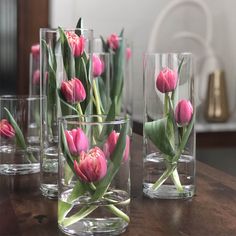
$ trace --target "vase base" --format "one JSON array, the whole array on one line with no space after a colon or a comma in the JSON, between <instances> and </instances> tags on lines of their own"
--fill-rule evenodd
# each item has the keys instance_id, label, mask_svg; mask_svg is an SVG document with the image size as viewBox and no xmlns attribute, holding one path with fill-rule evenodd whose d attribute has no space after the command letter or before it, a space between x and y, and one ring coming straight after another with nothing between
<instances>
[{"instance_id":1,"label":"vase base","mask_svg":"<svg viewBox=\"0 0 236 236\"><path fill-rule=\"evenodd\" d=\"M60 225L59 226L60 230L67 235L85 236L90 235L104 236L105 235L119 235L123 233L126 229L128 225L128 223L123 220L119 218L105 218L107 219L101 218L95 218L97 219L91 218L86 218L68 227L64 227Z\"/></svg>"},{"instance_id":2,"label":"vase base","mask_svg":"<svg viewBox=\"0 0 236 236\"><path fill-rule=\"evenodd\" d=\"M34 163L36 164L0 164L0 174L3 175L22 175L38 173L40 172L40 164L38 163Z\"/></svg>"},{"instance_id":3,"label":"vase base","mask_svg":"<svg viewBox=\"0 0 236 236\"><path fill-rule=\"evenodd\" d=\"M187 199L193 197L194 193L195 193L195 189L194 185L184 185L183 187L183 191L179 192L177 190L175 186L173 185L163 185L158 188L160 189L154 190L152 188L153 184L149 183L143 183L143 191L144 195L150 198L155 199Z\"/></svg>"},{"instance_id":4,"label":"vase base","mask_svg":"<svg viewBox=\"0 0 236 236\"><path fill-rule=\"evenodd\" d=\"M57 199L58 197L58 185L56 184L41 184L40 188L42 195L50 199Z\"/></svg>"}]
</instances>

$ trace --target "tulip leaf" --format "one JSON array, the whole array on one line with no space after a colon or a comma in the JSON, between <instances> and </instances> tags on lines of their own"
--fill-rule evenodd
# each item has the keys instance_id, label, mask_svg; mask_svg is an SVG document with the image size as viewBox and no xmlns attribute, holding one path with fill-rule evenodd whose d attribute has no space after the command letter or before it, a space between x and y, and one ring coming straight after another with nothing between
<instances>
[{"instance_id":1,"label":"tulip leaf","mask_svg":"<svg viewBox=\"0 0 236 236\"><path fill-rule=\"evenodd\" d=\"M64 220L66 216L72 208L73 206L73 204L67 202L61 201L59 198L58 203L58 223L60 223Z\"/></svg>"},{"instance_id":2,"label":"tulip leaf","mask_svg":"<svg viewBox=\"0 0 236 236\"><path fill-rule=\"evenodd\" d=\"M71 48L68 41L64 31L61 27L58 27L59 32L60 36L61 49L62 53L64 66L68 79L69 80L75 76L75 65L73 53L72 54Z\"/></svg>"},{"instance_id":3,"label":"tulip leaf","mask_svg":"<svg viewBox=\"0 0 236 236\"><path fill-rule=\"evenodd\" d=\"M75 67L76 77L79 78L83 85L86 92L86 98L82 103L81 101L81 105L84 115L86 110L86 109L90 101L91 94L90 93L91 85L90 80L88 74L89 69L88 68L89 60L87 60L85 51L81 57L76 57L75 60Z\"/></svg>"},{"instance_id":4,"label":"tulip leaf","mask_svg":"<svg viewBox=\"0 0 236 236\"><path fill-rule=\"evenodd\" d=\"M175 154L174 150L173 149L168 136L167 135L167 128L166 130L167 122L167 117L154 121L150 122L146 122L144 126L144 131L146 135L161 152L169 156L173 157Z\"/></svg>"},{"instance_id":5,"label":"tulip leaf","mask_svg":"<svg viewBox=\"0 0 236 236\"><path fill-rule=\"evenodd\" d=\"M83 27L83 19L80 17L76 25L77 31L76 29L75 32L78 36L81 36L81 30L77 30L79 29L82 29Z\"/></svg>"},{"instance_id":6,"label":"tulip leaf","mask_svg":"<svg viewBox=\"0 0 236 236\"><path fill-rule=\"evenodd\" d=\"M67 102L65 100L60 90L61 89L57 89L57 93L60 100L61 105L61 109L62 115L69 115L78 114L78 112L76 108Z\"/></svg>"},{"instance_id":7,"label":"tulip leaf","mask_svg":"<svg viewBox=\"0 0 236 236\"><path fill-rule=\"evenodd\" d=\"M102 106L103 114L107 114L111 101L110 101L108 93L109 93L108 88L106 88L106 86L102 77L98 77L96 80L96 82L99 92L102 104Z\"/></svg>"},{"instance_id":8,"label":"tulip leaf","mask_svg":"<svg viewBox=\"0 0 236 236\"><path fill-rule=\"evenodd\" d=\"M116 146L110 158L113 161L110 161L108 167L106 175L96 186L96 190L91 200L93 201L97 200L102 197L107 190L109 186L116 174L119 170L121 163L123 159L123 155L125 150L126 144L126 136L128 132L129 127L127 123L125 124L124 124L121 130Z\"/></svg>"},{"instance_id":9,"label":"tulip leaf","mask_svg":"<svg viewBox=\"0 0 236 236\"><path fill-rule=\"evenodd\" d=\"M122 86L124 70L124 56L125 48L123 36L123 30L121 33L121 37L120 44L118 48L115 53L114 58L114 69L113 74L114 72L113 83L111 89L111 97L113 100L115 96L119 96L122 90Z\"/></svg>"},{"instance_id":10,"label":"tulip leaf","mask_svg":"<svg viewBox=\"0 0 236 236\"><path fill-rule=\"evenodd\" d=\"M47 84L47 111L48 115L47 116L48 122L51 128L53 125L54 120L53 118L53 114L58 112L54 112L55 109L57 109L56 104L57 104L56 87L57 89L56 78L56 73L55 73L57 65L56 62L55 57L53 53L51 48L47 45L46 41L42 40L42 45L43 51L45 51L47 55L48 61L47 59L48 67L48 77L46 78L47 75L45 74L42 75L44 80L44 81L42 82Z\"/></svg>"},{"instance_id":11,"label":"tulip leaf","mask_svg":"<svg viewBox=\"0 0 236 236\"><path fill-rule=\"evenodd\" d=\"M66 137L65 135L65 131L63 127L63 126L62 124L60 128L61 130L60 129L61 133L60 131L61 139L61 145L62 153L63 153L65 157L67 162L71 169L72 170L74 171L74 159L70 153L67 143Z\"/></svg>"},{"instance_id":12,"label":"tulip leaf","mask_svg":"<svg viewBox=\"0 0 236 236\"><path fill-rule=\"evenodd\" d=\"M109 52L109 49L107 44L102 36L100 36L100 40L101 39L104 52Z\"/></svg>"},{"instance_id":13,"label":"tulip leaf","mask_svg":"<svg viewBox=\"0 0 236 236\"><path fill-rule=\"evenodd\" d=\"M26 152L27 150L27 145L26 145L24 137L22 132L20 128L15 120L8 109L5 106L4 108L7 114L8 119L10 123L14 129L15 131L16 143L18 146L19 147L25 150ZM34 156L33 156L31 152L27 152L27 156L28 156L30 162L36 162L36 160Z\"/></svg>"}]
</instances>

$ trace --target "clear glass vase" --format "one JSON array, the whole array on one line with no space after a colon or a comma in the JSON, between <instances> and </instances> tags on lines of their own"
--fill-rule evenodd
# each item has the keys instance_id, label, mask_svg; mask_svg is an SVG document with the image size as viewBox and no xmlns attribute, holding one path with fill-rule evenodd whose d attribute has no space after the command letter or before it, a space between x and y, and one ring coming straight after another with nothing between
<instances>
[{"instance_id":1,"label":"clear glass vase","mask_svg":"<svg viewBox=\"0 0 236 236\"><path fill-rule=\"evenodd\" d=\"M42 148L42 111L40 105L45 102L45 97L35 96L11 95L2 95L0 98L0 174L5 175L21 175L38 173L40 170L40 159Z\"/></svg>"},{"instance_id":2,"label":"clear glass vase","mask_svg":"<svg viewBox=\"0 0 236 236\"><path fill-rule=\"evenodd\" d=\"M92 79L91 72L91 58L93 37L93 31L88 29L82 29L78 28L70 29L63 29L59 27L58 29L52 29L46 28L40 29L40 62L41 84L41 94L46 95L47 96L45 124L46 124L44 146L44 151L41 160L41 186L40 188L43 195L50 198L57 198L58 190L57 180L58 166L58 116L80 114L87 112L89 115L91 112L91 83ZM85 100L78 102L77 99L77 87L73 85L75 80L79 83L79 87L83 87L85 95ZM62 89L62 84L64 80L64 89ZM62 92L66 90L66 94Z\"/></svg>"},{"instance_id":3,"label":"clear glass vase","mask_svg":"<svg viewBox=\"0 0 236 236\"><path fill-rule=\"evenodd\" d=\"M143 145L144 154L143 165L144 169L143 178L143 191L144 195L151 198L174 199L190 198L194 195L195 189L195 135L194 126L195 118L194 95L194 87L192 61L192 55L187 53L168 53L164 54L146 54L144 58L144 95L145 103L144 112Z\"/></svg>"},{"instance_id":4,"label":"clear glass vase","mask_svg":"<svg viewBox=\"0 0 236 236\"><path fill-rule=\"evenodd\" d=\"M59 167L59 188L58 211L58 220L59 228L65 233L71 235L118 235L125 231L130 221L129 215L130 195L130 176L129 155L131 130L129 124L129 120L125 118L119 118L108 122L105 116L101 116L93 115L94 116L66 117L60 118Z\"/></svg>"}]
</instances>

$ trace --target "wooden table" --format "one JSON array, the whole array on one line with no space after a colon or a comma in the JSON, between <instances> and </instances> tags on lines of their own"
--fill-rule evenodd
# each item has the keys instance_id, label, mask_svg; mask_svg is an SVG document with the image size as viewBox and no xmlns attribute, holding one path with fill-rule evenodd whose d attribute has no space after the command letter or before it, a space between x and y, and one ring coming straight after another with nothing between
<instances>
[{"instance_id":1,"label":"wooden table","mask_svg":"<svg viewBox=\"0 0 236 236\"><path fill-rule=\"evenodd\" d=\"M236 235L236 178L208 166L199 162L197 164L197 193L192 200L153 200L143 197L142 192L142 140L140 136L135 135L133 138L132 151L131 172L132 190L131 213L131 222L124 236L218 236L231 236ZM49 200L41 196L38 190L39 182L39 175L33 175L19 178L4 177L0 177L0 236L51 236L62 235L57 228L57 201Z\"/></svg>"}]
</instances>

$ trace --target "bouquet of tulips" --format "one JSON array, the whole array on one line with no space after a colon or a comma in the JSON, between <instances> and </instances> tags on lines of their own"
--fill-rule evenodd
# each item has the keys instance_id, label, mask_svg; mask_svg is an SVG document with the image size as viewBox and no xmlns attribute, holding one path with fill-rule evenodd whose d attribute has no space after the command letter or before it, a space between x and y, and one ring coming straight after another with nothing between
<instances>
[{"instance_id":1,"label":"bouquet of tulips","mask_svg":"<svg viewBox=\"0 0 236 236\"><path fill-rule=\"evenodd\" d=\"M163 118L149 122L145 122L144 126L144 130L145 134L152 142L158 149L163 156L166 167L166 169L156 182L152 186L152 190L158 190L165 181L170 177L174 183L176 188L179 193L182 193L184 190L179 177L177 166L180 158L184 151L190 135L192 131L195 118L194 110L192 104L189 100L183 99L176 102L176 91L181 82L181 68L184 62L184 58L179 65L178 71L174 71L167 67L163 68L159 73L156 78L155 85L156 87L155 92L164 94L164 105Z\"/></svg>"},{"instance_id":2,"label":"bouquet of tulips","mask_svg":"<svg viewBox=\"0 0 236 236\"><path fill-rule=\"evenodd\" d=\"M50 112L56 104L61 106L56 109L60 109L63 116L70 115L76 115L77 119L86 122L86 115L97 114L92 121L99 124L91 129L82 124L78 127L68 126L69 127L60 126L60 152L65 161L63 183L72 189L66 199L59 199L58 214L58 222L63 227L68 227L86 217L98 208L99 204L86 205L73 214L74 208L84 196L88 196L91 202L107 202L106 207L113 214L129 223L129 216L116 206L117 200L113 198L112 191L110 188L111 184L122 165L128 161L130 141L129 138L130 130L127 122L118 130L114 129L114 125L107 126L103 126L103 122L108 123L115 120L117 107L120 100L123 83L122 72L118 73L116 84L112 86L113 94L112 100L107 99L108 103L104 104L105 91L102 79L102 75L104 68L103 61L95 54L91 55L85 51L87 41L86 41L83 35L83 30L77 29L74 31L66 31L58 27L59 38L55 47L53 48L45 42L41 42L48 56L48 72L46 76L48 100L48 123L52 126L52 115ZM59 51L62 56L65 79L60 83L56 78L58 66L57 56ZM116 48L119 55L124 50L121 42L120 49ZM122 64L118 55L118 72ZM120 204L127 205L129 202L129 198ZM77 25L80 29L81 21ZM90 70L93 72L91 77Z\"/></svg>"},{"instance_id":3,"label":"bouquet of tulips","mask_svg":"<svg viewBox=\"0 0 236 236\"><path fill-rule=\"evenodd\" d=\"M121 126L119 131L116 131L114 125L102 126L102 123L96 123L99 124L91 127L87 127L84 120L79 127L66 130L62 124L61 131L61 149L66 162L66 169L70 168L71 174L65 173L63 183L70 188L70 183L73 183L73 188L68 192L66 201L61 197L58 208L58 220L60 227L69 227L79 221L84 219L96 210L104 207L115 216L127 223L130 221L129 216L121 208L129 204L130 200L128 196L123 200L119 197L118 192L111 184L114 180L122 165L126 165L129 161L130 143L130 137L129 124L126 122ZM78 210L73 214L73 209L80 206ZM63 159L60 158L60 166L62 165ZM82 121L86 117L80 117ZM95 117L95 124L97 121L97 117ZM109 125L109 120L105 122Z\"/></svg>"}]
</instances>

